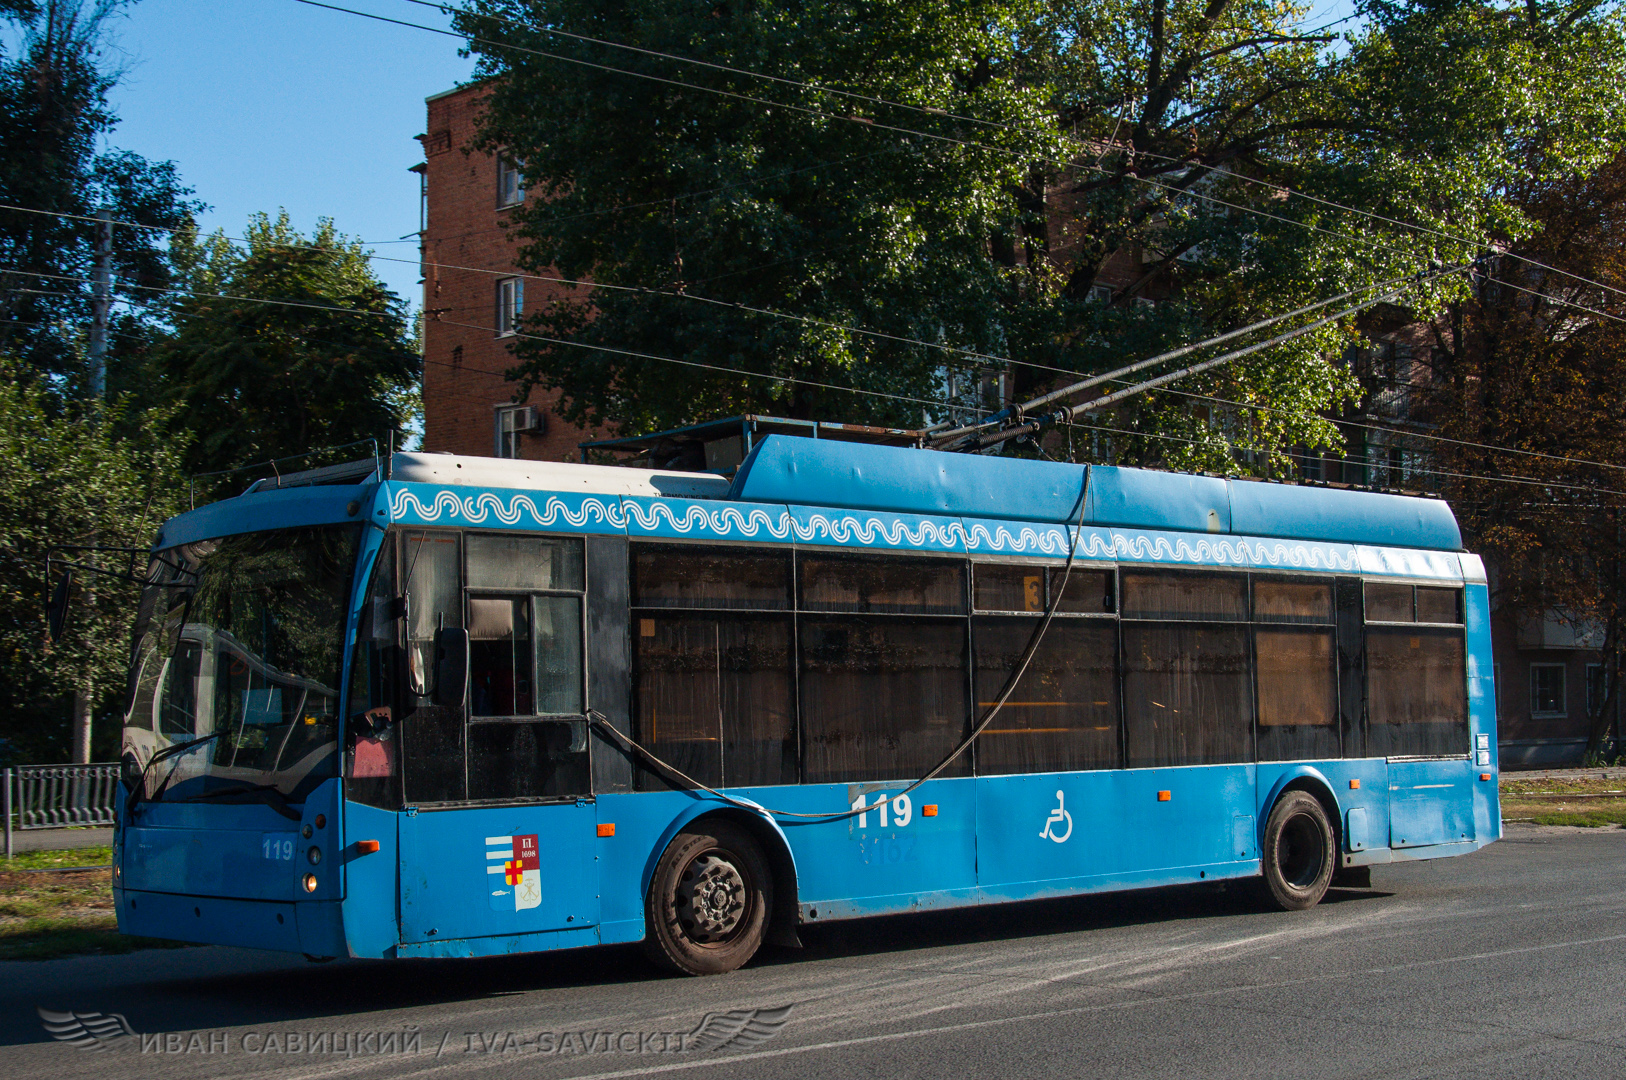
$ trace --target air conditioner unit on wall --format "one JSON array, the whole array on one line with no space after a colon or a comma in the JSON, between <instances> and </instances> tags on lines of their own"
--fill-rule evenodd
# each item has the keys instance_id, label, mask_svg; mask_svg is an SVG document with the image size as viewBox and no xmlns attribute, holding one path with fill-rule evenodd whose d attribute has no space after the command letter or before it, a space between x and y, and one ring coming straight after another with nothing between
<instances>
[{"instance_id":1,"label":"air conditioner unit on wall","mask_svg":"<svg viewBox=\"0 0 1626 1080\"><path fill-rule=\"evenodd\" d=\"M545 418L541 410L533 405L503 410L501 417L501 428L504 433L540 433L545 430Z\"/></svg>"}]
</instances>

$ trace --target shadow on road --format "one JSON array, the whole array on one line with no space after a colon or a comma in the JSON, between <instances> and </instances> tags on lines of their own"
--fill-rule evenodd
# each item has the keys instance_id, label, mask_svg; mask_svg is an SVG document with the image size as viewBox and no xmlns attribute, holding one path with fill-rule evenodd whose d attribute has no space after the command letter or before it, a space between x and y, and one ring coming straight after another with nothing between
<instances>
[{"instance_id":1,"label":"shadow on road","mask_svg":"<svg viewBox=\"0 0 1626 1080\"><path fill-rule=\"evenodd\" d=\"M39 1001L24 986L0 994L11 1001L0 1013L0 1046L42 1040L33 1008L121 1011L139 1031L196 1031L243 1025L286 1025L344 1016L342 1028L369 1029L366 1014L491 998L546 989L603 987L665 980L633 945L460 960L343 961L318 966L290 956L288 966L242 966L244 953L192 950L163 954L147 979L134 966L111 986L87 967L84 993L60 985ZM981 942L1012 941L1146 924L1238 916L1261 917L1266 907L1254 882L1176 887L880 917L803 927L803 949L765 948L751 966L762 968L859 957L898 958L903 954ZM1393 894L1375 890L1332 889L1322 903L1340 905L1381 899ZM207 971L211 955L221 957L217 972L175 978L175 966ZM160 954L144 953L105 961L131 961ZM61 963L95 964L91 959Z\"/></svg>"}]
</instances>

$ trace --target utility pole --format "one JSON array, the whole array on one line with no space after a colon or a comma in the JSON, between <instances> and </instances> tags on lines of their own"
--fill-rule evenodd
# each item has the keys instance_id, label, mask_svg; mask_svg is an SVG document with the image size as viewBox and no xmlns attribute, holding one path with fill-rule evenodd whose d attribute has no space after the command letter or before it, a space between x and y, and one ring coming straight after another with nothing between
<instances>
[{"instance_id":1,"label":"utility pole","mask_svg":"<svg viewBox=\"0 0 1626 1080\"><path fill-rule=\"evenodd\" d=\"M104 206L95 212L95 229L94 260L92 275L92 319L89 338L90 392L92 398L100 400L106 397L106 352L111 303L111 281L113 238L113 211ZM73 694L73 760L78 763L90 763L93 716L93 699L90 685L84 685ZM93 603L93 595L87 595L86 604Z\"/></svg>"},{"instance_id":2,"label":"utility pole","mask_svg":"<svg viewBox=\"0 0 1626 1080\"><path fill-rule=\"evenodd\" d=\"M95 211L95 254L92 278L92 320L89 339L90 391L92 397L100 399L106 396L106 359L107 339L111 302L111 279L113 240L113 218L111 209L105 207Z\"/></svg>"}]
</instances>

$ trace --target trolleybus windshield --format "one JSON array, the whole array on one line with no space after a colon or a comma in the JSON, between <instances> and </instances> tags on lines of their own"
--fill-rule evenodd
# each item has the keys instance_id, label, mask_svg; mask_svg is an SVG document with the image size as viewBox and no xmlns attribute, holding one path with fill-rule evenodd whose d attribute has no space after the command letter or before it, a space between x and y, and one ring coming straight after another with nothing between
<instances>
[{"instance_id":1,"label":"trolleybus windshield","mask_svg":"<svg viewBox=\"0 0 1626 1080\"><path fill-rule=\"evenodd\" d=\"M298 528L243 534L179 546L159 552L137 617L130 706L122 747L130 783L143 785L142 798L170 801L264 797L299 802L321 780L336 775L338 698L345 614L359 535L356 525Z\"/></svg>"}]
</instances>

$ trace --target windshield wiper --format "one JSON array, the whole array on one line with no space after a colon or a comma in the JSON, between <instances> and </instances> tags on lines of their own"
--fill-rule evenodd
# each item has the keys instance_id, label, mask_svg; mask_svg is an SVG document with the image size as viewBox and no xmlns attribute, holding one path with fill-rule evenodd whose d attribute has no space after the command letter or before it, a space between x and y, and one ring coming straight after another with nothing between
<instances>
[{"instance_id":1,"label":"windshield wiper","mask_svg":"<svg viewBox=\"0 0 1626 1080\"><path fill-rule=\"evenodd\" d=\"M241 800L247 802L264 802L281 815L296 821L300 821L302 816L274 784L244 784L231 787L216 789L199 793L176 801L183 802L201 801L232 796L252 795L257 798Z\"/></svg>"},{"instance_id":2,"label":"windshield wiper","mask_svg":"<svg viewBox=\"0 0 1626 1080\"><path fill-rule=\"evenodd\" d=\"M145 798L144 794L147 775L153 766L162 761L175 756L220 737L226 732L222 731L170 746L154 754L143 768L127 803L127 812L133 812ZM159 801L173 774L173 769L148 801Z\"/></svg>"}]
</instances>

